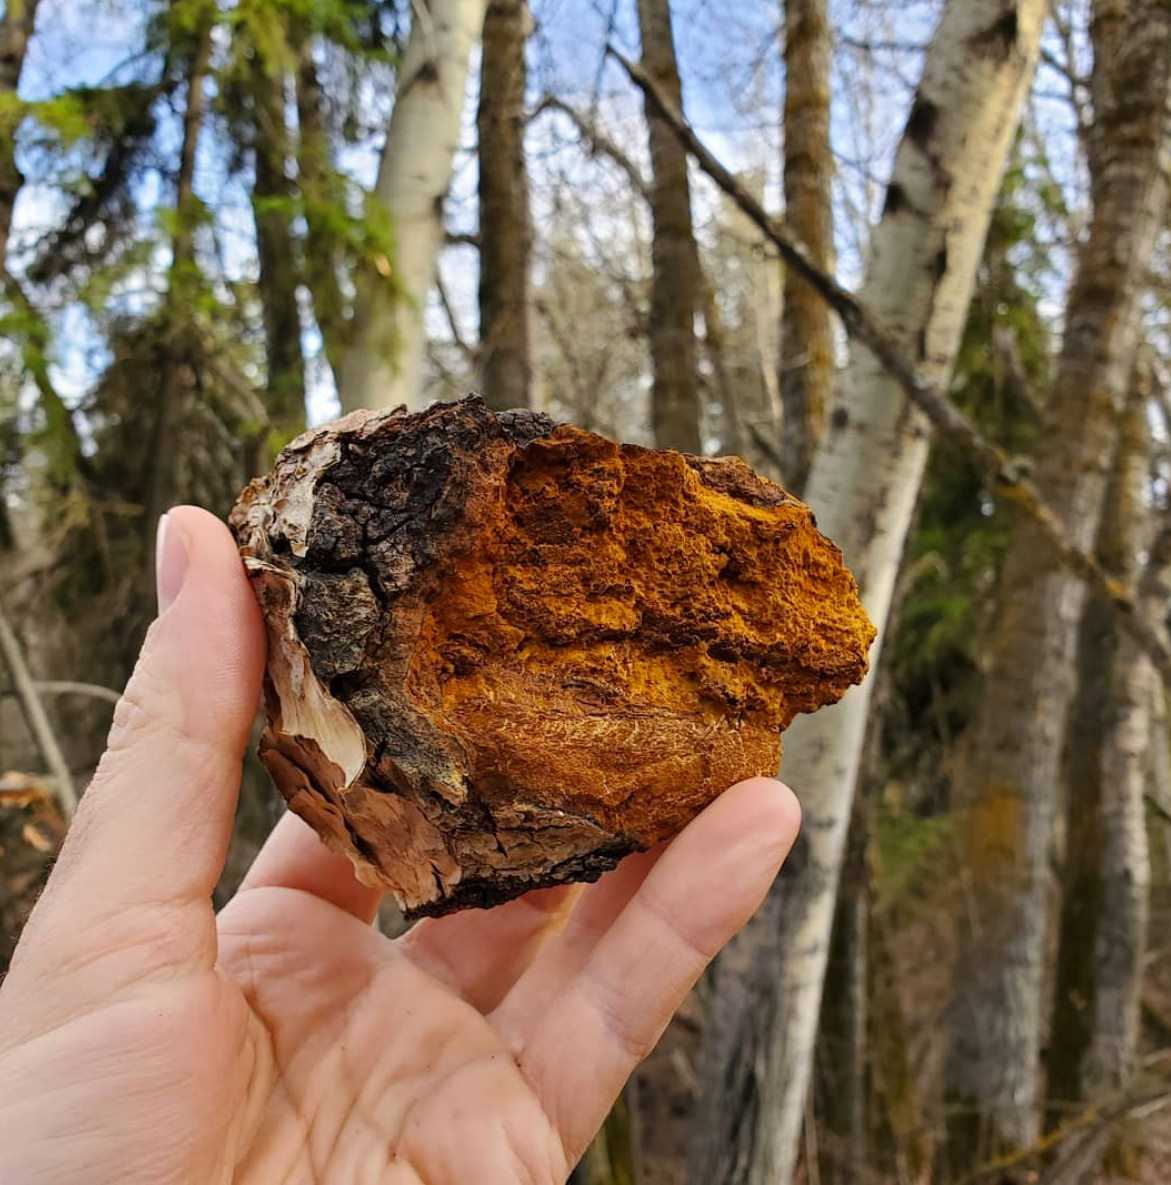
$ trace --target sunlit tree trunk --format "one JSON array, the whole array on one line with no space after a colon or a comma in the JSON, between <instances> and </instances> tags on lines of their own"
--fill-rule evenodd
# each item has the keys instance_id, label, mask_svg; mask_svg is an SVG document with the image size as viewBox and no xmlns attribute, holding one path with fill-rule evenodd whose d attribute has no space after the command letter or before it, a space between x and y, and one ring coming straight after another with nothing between
<instances>
[{"instance_id":1,"label":"sunlit tree trunk","mask_svg":"<svg viewBox=\"0 0 1171 1185\"><path fill-rule=\"evenodd\" d=\"M478 120L480 255L480 365L483 393L489 406L499 409L529 406L531 374L531 313L529 291L529 261L532 235L524 148L526 67L525 45L532 21L526 0L490 0L485 18Z\"/></svg>"},{"instance_id":2,"label":"sunlit tree trunk","mask_svg":"<svg viewBox=\"0 0 1171 1185\"><path fill-rule=\"evenodd\" d=\"M965 872L969 879L964 948L957 975L947 1072L952 1164L964 1170L983 1157L1032 1142L1038 1131L1044 973L1054 894L1052 871L1061 751L1076 675L1075 651L1086 591L1077 577L1059 563L1046 537L1030 522L1020 521L1005 561L999 589L1000 613L986 645L986 686L955 781L965 825ZM1091 153L1096 207L1068 303L1062 355L1046 410L1050 421L1036 452L1036 481L1072 541L1084 550L1093 546L1138 335L1140 304L1157 230L1163 225L1167 206L1168 81L1171 76L1171 11L1163 0L1133 0L1121 45L1095 66L1112 71L1106 108L1098 113L1099 148Z\"/></svg>"},{"instance_id":3,"label":"sunlit tree trunk","mask_svg":"<svg viewBox=\"0 0 1171 1185\"><path fill-rule=\"evenodd\" d=\"M701 307L700 272L692 221L686 150L673 131L648 101L646 109L652 170L651 204L654 229L652 247L653 272L650 332L654 379L652 416L656 445L696 453L701 452L699 391L696 361L695 318ZM668 0L637 0L643 66L680 112L683 107Z\"/></svg>"},{"instance_id":4,"label":"sunlit tree trunk","mask_svg":"<svg viewBox=\"0 0 1171 1185\"><path fill-rule=\"evenodd\" d=\"M869 708L872 679L835 706L797 722L786 735L783 774L802 796L804 838L756 921L738 942L752 950L748 1008L718 1028L718 1046L707 1054L691 1180L697 1184L782 1185L792 1178L808 1086L839 873ZM990 216L1036 59L1045 0L958 0L947 5L928 49L920 83L895 161L881 222L875 229L862 299L929 379L945 385L956 355ZM853 347L826 435L815 458L805 493L826 533L840 544L859 580L865 603L882 636L898 564L929 450L927 426L897 385L863 347Z\"/></svg>"},{"instance_id":5,"label":"sunlit tree trunk","mask_svg":"<svg viewBox=\"0 0 1171 1185\"><path fill-rule=\"evenodd\" d=\"M420 0L412 6L413 19L407 47L399 70L396 97L373 195L389 221L393 239L393 256L359 279L354 311L339 374L339 395L344 411L362 407L419 406L425 342L423 316L443 238L442 211L459 143L469 57L481 34L486 0Z\"/></svg>"},{"instance_id":6,"label":"sunlit tree trunk","mask_svg":"<svg viewBox=\"0 0 1171 1185\"><path fill-rule=\"evenodd\" d=\"M833 160L830 149L830 73L832 49L827 0L784 0L785 101L784 106L784 167L785 221L794 234L809 248L812 260L829 272L834 258L832 196ZM815 450L823 434L832 391L834 366L833 329L830 308L807 283L789 269L786 273L782 318L779 384L784 408L781 449L785 485L799 494L804 487Z\"/></svg>"}]
</instances>

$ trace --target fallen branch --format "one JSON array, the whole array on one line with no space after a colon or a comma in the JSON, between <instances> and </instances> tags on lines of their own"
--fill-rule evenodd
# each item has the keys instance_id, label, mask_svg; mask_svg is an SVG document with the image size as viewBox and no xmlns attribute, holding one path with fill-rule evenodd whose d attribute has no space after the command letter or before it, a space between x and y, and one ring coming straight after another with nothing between
<instances>
[{"instance_id":1,"label":"fallen branch","mask_svg":"<svg viewBox=\"0 0 1171 1185\"><path fill-rule=\"evenodd\" d=\"M2 608L0 608L0 653L9 669L16 695L20 703L30 731L53 780L65 817L71 816L77 804L77 794L69 769L46 714L38 692L29 672L20 644Z\"/></svg>"},{"instance_id":2,"label":"fallen branch","mask_svg":"<svg viewBox=\"0 0 1171 1185\"><path fill-rule=\"evenodd\" d=\"M1147 653L1166 684L1171 688L1171 650L1150 620L1139 610L1130 592L1102 568L1094 556L1069 540L1062 524L1027 474L1027 461L1013 457L987 438L950 400L944 390L924 377L867 309L853 294L816 265L808 249L765 209L725 166L711 153L656 83L638 66L609 45L606 52L617 60L682 142L705 173L765 235L789 267L807 281L838 314L848 335L869 349L942 438L966 451L991 480L997 494L1013 503L1041 529L1063 564L1076 574L1119 613L1121 624Z\"/></svg>"},{"instance_id":3,"label":"fallen branch","mask_svg":"<svg viewBox=\"0 0 1171 1185\"><path fill-rule=\"evenodd\" d=\"M1056 1185L1065 1178L1065 1170L1083 1151L1087 1142L1097 1140L1111 1126L1139 1113L1171 1104L1171 1093L1166 1082L1152 1083L1148 1081L1116 1093L1108 1099L1089 1105L1065 1122L1052 1129L1028 1147L989 1160L956 1181L953 1185L976 1185L991 1178L1006 1179L1005 1174L1010 1170L1039 1160L1054 1152L1060 1152L1040 1181L1044 1185Z\"/></svg>"}]
</instances>

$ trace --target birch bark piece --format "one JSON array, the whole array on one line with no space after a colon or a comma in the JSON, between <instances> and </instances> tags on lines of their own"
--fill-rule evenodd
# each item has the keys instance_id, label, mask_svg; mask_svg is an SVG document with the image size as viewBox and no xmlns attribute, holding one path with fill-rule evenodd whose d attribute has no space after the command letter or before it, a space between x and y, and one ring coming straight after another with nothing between
<instances>
[{"instance_id":1,"label":"birch bark piece","mask_svg":"<svg viewBox=\"0 0 1171 1185\"><path fill-rule=\"evenodd\" d=\"M627 854L671 837L729 784L779 768L780 732L796 715L835 701L864 675L873 631L838 549L818 532L808 507L734 458L710 459L624 445L530 412L492 413L477 396L420 411L357 412L295 440L270 473L246 488L230 518L268 626L269 652L262 758L286 800L332 848L349 856L362 882L388 887L411 916L496 904L534 888L596 878Z\"/></svg>"}]
</instances>

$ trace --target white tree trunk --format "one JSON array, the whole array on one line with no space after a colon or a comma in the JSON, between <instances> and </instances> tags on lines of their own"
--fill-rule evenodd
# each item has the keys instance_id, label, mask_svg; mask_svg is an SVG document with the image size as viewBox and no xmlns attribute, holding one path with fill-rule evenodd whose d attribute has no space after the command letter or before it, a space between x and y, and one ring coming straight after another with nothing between
<instances>
[{"instance_id":1,"label":"white tree trunk","mask_svg":"<svg viewBox=\"0 0 1171 1185\"><path fill-rule=\"evenodd\" d=\"M380 281L369 277L359 284L353 320L338 379L342 410L419 404L424 343L423 315L443 239L442 204L450 183L459 142L470 54L482 31L486 0L414 0L411 34L399 73L398 87L374 193L391 220L395 253Z\"/></svg>"},{"instance_id":2,"label":"white tree trunk","mask_svg":"<svg viewBox=\"0 0 1171 1185\"><path fill-rule=\"evenodd\" d=\"M945 385L954 363L990 216L1037 56L1045 0L951 0L935 33L897 157L881 222L875 230L862 299L930 380ZM695 1182L746 1180L752 1185L778 1185L792 1178L808 1085L838 881L873 682L872 676L835 707L797 721L785 738L783 777L796 788L804 808L803 851L773 892L778 905L765 911L763 927L777 929L775 947L750 930L745 941L763 944L754 961L771 965L760 979L773 985L757 998L766 1015L751 1022L764 1046L738 1055L755 1061L752 1118L731 1121L691 1163ZM854 345L827 433L813 464L806 493L823 530L841 545L882 638L898 565L926 461L929 441L926 423L875 359L863 348ZM726 1064L738 1057L733 1049L707 1074L712 1109L745 1108L744 1094L726 1086L738 1077ZM725 1165L748 1167L748 1177L736 1177ZM719 1105L720 1082L732 1102ZM878 659L878 644L871 652L872 674Z\"/></svg>"}]
</instances>

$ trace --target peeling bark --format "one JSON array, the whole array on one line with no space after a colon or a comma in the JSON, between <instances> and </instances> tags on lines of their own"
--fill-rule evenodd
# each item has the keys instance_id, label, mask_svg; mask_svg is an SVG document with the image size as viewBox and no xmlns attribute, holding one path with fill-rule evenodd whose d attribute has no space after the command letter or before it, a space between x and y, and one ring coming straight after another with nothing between
<instances>
[{"instance_id":1,"label":"peeling bark","mask_svg":"<svg viewBox=\"0 0 1171 1185\"><path fill-rule=\"evenodd\" d=\"M729 784L777 769L780 731L797 715L833 701L862 676L873 632L837 549L817 532L808 508L734 459L712 460L625 446L527 411L494 415L476 397L417 413L358 413L297 439L282 455L273 474L248 486L231 518L267 623L270 647L262 757L285 797L331 847L349 856L363 882L388 886L412 915L490 905L543 885L595 878L626 854L671 836Z\"/></svg>"}]
</instances>

